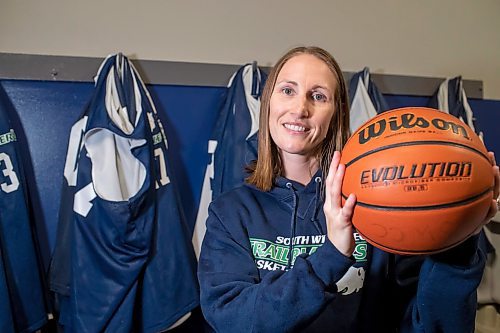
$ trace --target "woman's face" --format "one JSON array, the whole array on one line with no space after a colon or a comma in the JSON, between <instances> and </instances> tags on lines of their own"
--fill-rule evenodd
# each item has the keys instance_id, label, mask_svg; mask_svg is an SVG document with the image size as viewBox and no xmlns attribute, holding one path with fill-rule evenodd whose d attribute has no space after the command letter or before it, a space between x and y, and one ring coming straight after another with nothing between
<instances>
[{"instance_id":1,"label":"woman's face","mask_svg":"<svg viewBox=\"0 0 500 333\"><path fill-rule=\"evenodd\" d=\"M310 54L300 54L288 60L284 65L278 75L270 101L269 127L271 136L276 145L280 148L280 153L284 162L290 158L302 156L309 158L313 158L319 146L327 135L330 122L334 113L334 93L337 83L334 75L327 65L320 59Z\"/></svg>"}]
</instances>

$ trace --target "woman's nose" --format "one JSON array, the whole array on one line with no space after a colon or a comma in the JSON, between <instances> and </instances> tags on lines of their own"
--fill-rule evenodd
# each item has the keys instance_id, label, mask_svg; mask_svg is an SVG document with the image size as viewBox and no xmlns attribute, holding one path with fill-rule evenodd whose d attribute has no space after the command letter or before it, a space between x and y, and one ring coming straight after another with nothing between
<instances>
[{"instance_id":1,"label":"woman's nose","mask_svg":"<svg viewBox=\"0 0 500 333\"><path fill-rule=\"evenodd\" d=\"M299 118L307 118L309 115L309 102L307 98L307 96L302 96L298 98L297 101L296 105L294 109L294 113L296 113Z\"/></svg>"}]
</instances>

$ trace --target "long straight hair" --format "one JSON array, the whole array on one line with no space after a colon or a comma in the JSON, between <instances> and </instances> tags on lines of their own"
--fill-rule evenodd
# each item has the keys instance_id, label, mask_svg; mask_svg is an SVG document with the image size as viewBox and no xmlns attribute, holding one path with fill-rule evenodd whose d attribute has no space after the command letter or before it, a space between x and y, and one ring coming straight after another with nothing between
<instances>
[{"instance_id":1,"label":"long straight hair","mask_svg":"<svg viewBox=\"0 0 500 333\"><path fill-rule=\"evenodd\" d=\"M319 47L312 46L310 47L297 47L292 49L280 58L270 72L263 91L261 99L259 129L258 140L258 156L256 161L248 167L250 174L246 179L247 183L251 184L264 191L268 191L273 187L276 177L282 174L283 168L278 148L271 137L269 127L270 101L276 82L278 75L286 62L297 55L308 54L315 56L321 60L329 67L337 82L334 94L334 113L328 128L327 135L323 141L320 148L317 153L317 158L323 174L326 177L333 154L335 150L341 150L344 146L349 136L349 103L347 90L345 80L339 65L330 53Z\"/></svg>"}]
</instances>

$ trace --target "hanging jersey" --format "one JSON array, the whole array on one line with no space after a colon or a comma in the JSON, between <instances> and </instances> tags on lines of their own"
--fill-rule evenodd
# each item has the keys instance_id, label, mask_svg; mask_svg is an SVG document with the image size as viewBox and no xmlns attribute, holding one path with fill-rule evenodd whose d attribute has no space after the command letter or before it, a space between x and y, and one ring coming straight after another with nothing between
<instances>
[{"instance_id":1,"label":"hanging jersey","mask_svg":"<svg viewBox=\"0 0 500 333\"><path fill-rule=\"evenodd\" d=\"M208 144L208 150L211 160L207 166L203 183L201 197L193 237L193 244L198 258L205 231L205 222L208 215L208 206L212 200L224 192L242 183L246 177L245 166L256 159L255 140L259 125L260 97L268 74L262 72L256 65L248 64L240 68L231 78L229 82L224 104L220 111L210 140Z\"/></svg>"},{"instance_id":2,"label":"hanging jersey","mask_svg":"<svg viewBox=\"0 0 500 333\"><path fill-rule=\"evenodd\" d=\"M152 288L159 292L171 287L172 281L183 280L187 283L194 280L193 264L176 267L177 271L169 270L162 276L154 275L148 279L149 265L159 260L161 270L178 265L175 258L192 254L182 252L185 248L179 246L163 258L156 259L160 253L158 244L171 241L178 245L186 236L180 233L181 227L168 227L180 222L169 206L177 206L177 202L167 202L176 199L162 194L157 190L170 184L165 161L166 142L162 128L142 82L126 57L118 55L106 58L97 75L95 93L83 116L72 126L64 172L65 184L63 195L70 194L62 204L68 205L61 209L61 216L51 268L51 288L59 294L61 307L60 320L65 332L140 332L162 327L177 319L191 309L184 303L197 305L196 284L189 286L187 295L196 295L186 300L169 298L160 303L151 302L162 315L144 315L144 311L152 310L141 299ZM166 235L157 233L165 228L172 232ZM164 292L161 296L171 296ZM181 291L176 296L183 295Z\"/></svg>"},{"instance_id":3,"label":"hanging jersey","mask_svg":"<svg viewBox=\"0 0 500 333\"><path fill-rule=\"evenodd\" d=\"M430 100L428 106L442 111L451 114L460 119L465 123L483 139L482 132L477 128L476 119L468 102L465 90L463 87L463 81L461 76L456 76L458 77L445 79L439 86L437 90Z\"/></svg>"},{"instance_id":4,"label":"hanging jersey","mask_svg":"<svg viewBox=\"0 0 500 333\"><path fill-rule=\"evenodd\" d=\"M9 119L9 112L13 112L11 104L6 100L6 94L2 91L0 95L0 228L0 251L3 263L3 273L10 300L10 313L0 313L0 318L5 315L6 317L11 316L16 332L31 332L40 328L47 322L47 313L45 305L45 292L43 280L41 275L43 271L39 258L38 245L28 206L27 191L18 139ZM7 303L1 306L7 308ZM2 278L0 278L0 288Z\"/></svg>"},{"instance_id":5,"label":"hanging jersey","mask_svg":"<svg viewBox=\"0 0 500 333\"><path fill-rule=\"evenodd\" d=\"M152 198L154 188L151 184L150 161L145 122L141 107L135 104L134 96L128 96L123 84L131 79L123 69L128 65L117 56L108 58L100 69L93 98L85 113L72 127L64 172L65 182L73 195L68 209L68 220L60 220L61 230L66 229L67 235L58 232L52 267L58 272L59 261L70 269L64 273L67 281L56 275L53 281L55 291L61 287L68 292L61 304L61 319L65 332L120 331L130 331L132 326L132 316L139 275L148 257L155 209ZM58 236L64 236L68 248L60 248L64 244Z\"/></svg>"},{"instance_id":6,"label":"hanging jersey","mask_svg":"<svg viewBox=\"0 0 500 333\"><path fill-rule=\"evenodd\" d=\"M351 105L350 110L350 129L351 133L355 132L361 125L378 114L389 109L388 105L383 96L373 82L370 77L369 69L366 66L362 71L355 73L350 80L349 87L349 96Z\"/></svg>"}]
</instances>

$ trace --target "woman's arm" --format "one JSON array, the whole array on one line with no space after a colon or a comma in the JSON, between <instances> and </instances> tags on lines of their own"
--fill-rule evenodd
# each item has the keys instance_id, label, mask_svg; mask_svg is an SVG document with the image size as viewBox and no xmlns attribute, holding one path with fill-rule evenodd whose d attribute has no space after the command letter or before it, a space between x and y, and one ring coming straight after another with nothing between
<instances>
[{"instance_id":1,"label":"woman's arm","mask_svg":"<svg viewBox=\"0 0 500 333\"><path fill-rule=\"evenodd\" d=\"M420 270L416 295L408 305L407 310L403 319L401 332L473 332L477 302L476 291L481 279L485 263L485 256L478 246L479 235L475 235L453 249L428 257L424 260Z\"/></svg>"}]
</instances>

